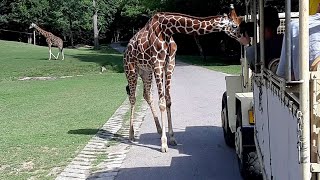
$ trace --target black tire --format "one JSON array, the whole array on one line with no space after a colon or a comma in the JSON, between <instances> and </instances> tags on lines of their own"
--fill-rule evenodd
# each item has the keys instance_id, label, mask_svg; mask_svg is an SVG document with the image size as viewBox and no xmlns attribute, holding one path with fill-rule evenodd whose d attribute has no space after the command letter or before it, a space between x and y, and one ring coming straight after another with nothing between
<instances>
[{"instance_id":1,"label":"black tire","mask_svg":"<svg viewBox=\"0 0 320 180\"><path fill-rule=\"evenodd\" d=\"M222 125L224 137L225 142L229 147L234 148L235 146L235 142L234 135L235 137L234 133L232 133L229 127L228 113L227 104L227 95L225 91L222 97L222 106L221 115ZM225 118L222 117L224 112L226 113L225 116Z\"/></svg>"},{"instance_id":2,"label":"black tire","mask_svg":"<svg viewBox=\"0 0 320 180\"><path fill-rule=\"evenodd\" d=\"M243 155L243 161L245 165L245 166L242 167L244 168L243 171L244 172L243 177L247 180L257 180L261 179L262 180L261 166L260 166L258 158L257 153L256 151L250 151L246 152L246 150Z\"/></svg>"},{"instance_id":3,"label":"black tire","mask_svg":"<svg viewBox=\"0 0 320 180\"><path fill-rule=\"evenodd\" d=\"M262 180L262 175L261 168L257 154L256 149L253 147L242 147L242 152L239 159L239 155L238 158L239 169L242 176L245 180ZM237 117L236 124L236 128L241 127L242 129L242 121L241 108L238 107L236 111Z\"/></svg>"}]
</instances>

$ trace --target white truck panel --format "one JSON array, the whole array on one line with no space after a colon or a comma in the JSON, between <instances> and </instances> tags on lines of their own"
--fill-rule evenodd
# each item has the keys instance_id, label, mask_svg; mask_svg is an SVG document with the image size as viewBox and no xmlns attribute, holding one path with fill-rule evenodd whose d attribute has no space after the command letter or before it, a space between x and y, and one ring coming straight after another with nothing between
<instances>
[{"instance_id":1,"label":"white truck panel","mask_svg":"<svg viewBox=\"0 0 320 180\"><path fill-rule=\"evenodd\" d=\"M298 137L297 133L298 125L298 120L295 116L289 109L289 107L285 106L281 101L279 97L273 93L269 88L268 90L268 102L269 120L270 142L270 149L272 157L271 159L272 169L272 174L275 180L276 179L301 180L302 176L300 167L299 163L298 144Z\"/></svg>"},{"instance_id":2,"label":"white truck panel","mask_svg":"<svg viewBox=\"0 0 320 180\"><path fill-rule=\"evenodd\" d=\"M269 180L273 177L273 179L300 180L302 179L302 170L299 163L298 144L298 135L297 131L298 127L298 119L281 99L278 94L273 92L271 88L262 83L260 89L255 82L254 84L255 114L256 122L255 127L257 144L257 150L262 160L263 173L265 173L265 177Z\"/></svg>"},{"instance_id":3,"label":"white truck panel","mask_svg":"<svg viewBox=\"0 0 320 180\"><path fill-rule=\"evenodd\" d=\"M242 122L242 126L250 126L249 121L249 117L248 110L251 109L253 96L253 92L248 92L244 93L236 93L236 99L238 99L241 103Z\"/></svg>"},{"instance_id":4,"label":"white truck panel","mask_svg":"<svg viewBox=\"0 0 320 180\"><path fill-rule=\"evenodd\" d=\"M263 171L265 174L267 178L271 180L271 174L270 157L270 153L269 146L270 148L269 139L269 129L267 106L267 101L261 101L261 105L259 102L259 91L266 92L266 86L262 86L260 90L255 82L254 84L253 82L254 99L254 106L255 126L255 136L259 143L257 147L257 149L258 153L262 154L261 158L262 158L261 166L263 167ZM267 99L267 93L262 93L261 96L262 99ZM258 110L262 108L262 111Z\"/></svg>"},{"instance_id":5,"label":"white truck panel","mask_svg":"<svg viewBox=\"0 0 320 180\"><path fill-rule=\"evenodd\" d=\"M241 76L237 75L239 76L227 76L225 77L226 81L227 97L228 95L227 101L228 109L228 113L229 125L232 133L233 131L233 134L236 130L236 115L235 98L235 94L239 92L242 92L241 81Z\"/></svg>"}]
</instances>

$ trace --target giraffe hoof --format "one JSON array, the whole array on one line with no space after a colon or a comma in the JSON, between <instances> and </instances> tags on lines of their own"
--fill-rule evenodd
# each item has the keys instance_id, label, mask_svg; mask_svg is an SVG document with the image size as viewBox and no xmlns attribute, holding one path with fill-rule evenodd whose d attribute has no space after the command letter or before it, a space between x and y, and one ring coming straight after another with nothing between
<instances>
[{"instance_id":1,"label":"giraffe hoof","mask_svg":"<svg viewBox=\"0 0 320 180\"><path fill-rule=\"evenodd\" d=\"M167 144L163 144L161 147L162 154L163 153L164 153L168 152L168 148Z\"/></svg>"},{"instance_id":2,"label":"giraffe hoof","mask_svg":"<svg viewBox=\"0 0 320 180\"><path fill-rule=\"evenodd\" d=\"M173 146L176 146L177 144L177 142L175 138L173 137L172 136L169 140L169 144Z\"/></svg>"},{"instance_id":3,"label":"giraffe hoof","mask_svg":"<svg viewBox=\"0 0 320 180\"><path fill-rule=\"evenodd\" d=\"M161 128L157 128L157 131L160 136L162 133L162 129Z\"/></svg>"},{"instance_id":4,"label":"giraffe hoof","mask_svg":"<svg viewBox=\"0 0 320 180\"><path fill-rule=\"evenodd\" d=\"M133 142L135 140L134 135L134 131L132 130L130 130L129 135L129 140Z\"/></svg>"},{"instance_id":5,"label":"giraffe hoof","mask_svg":"<svg viewBox=\"0 0 320 180\"><path fill-rule=\"evenodd\" d=\"M134 142L135 140L134 136L129 136L129 141Z\"/></svg>"}]
</instances>

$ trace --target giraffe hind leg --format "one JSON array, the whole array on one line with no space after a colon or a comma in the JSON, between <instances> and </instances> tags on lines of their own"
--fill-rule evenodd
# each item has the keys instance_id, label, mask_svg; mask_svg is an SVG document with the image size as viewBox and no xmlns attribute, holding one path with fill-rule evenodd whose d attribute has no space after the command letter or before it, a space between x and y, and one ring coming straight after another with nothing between
<instances>
[{"instance_id":1,"label":"giraffe hind leg","mask_svg":"<svg viewBox=\"0 0 320 180\"><path fill-rule=\"evenodd\" d=\"M168 59L168 64L165 71L165 92L166 106L168 121L169 140L169 144L174 146L177 145L177 142L174 136L173 127L172 127L171 108L171 94L170 96L171 81L175 65L176 43L172 40L174 39L171 39L169 48L170 48Z\"/></svg>"},{"instance_id":2,"label":"giraffe hind leg","mask_svg":"<svg viewBox=\"0 0 320 180\"><path fill-rule=\"evenodd\" d=\"M130 121L129 138L130 141L134 141L134 133L133 124L135 109L136 97L136 91L137 81L138 77L136 73L132 73L127 77L128 81L127 92L129 91L129 99L131 106Z\"/></svg>"},{"instance_id":3,"label":"giraffe hind leg","mask_svg":"<svg viewBox=\"0 0 320 180\"><path fill-rule=\"evenodd\" d=\"M63 47L61 50L62 60L64 60L64 52Z\"/></svg>"},{"instance_id":4,"label":"giraffe hind leg","mask_svg":"<svg viewBox=\"0 0 320 180\"><path fill-rule=\"evenodd\" d=\"M60 54L60 51L62 55L62 48L57 48L59 49L56 59L58 59Z\"/></svg>"}]
</instances>

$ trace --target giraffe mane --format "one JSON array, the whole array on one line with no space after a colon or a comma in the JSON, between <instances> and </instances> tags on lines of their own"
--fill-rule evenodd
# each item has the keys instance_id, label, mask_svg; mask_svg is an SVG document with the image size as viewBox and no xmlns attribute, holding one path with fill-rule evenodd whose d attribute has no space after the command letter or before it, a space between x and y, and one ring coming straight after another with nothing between
<instances>
[{"instance_id":1,"label":"giraffe mane","mask_svg":"<svg viewBox=\"0 0 320 180\"><path fill-rule=\"evenodd\" d=\"M159 12L155 14L169 15L180 16L184 17L189 18L200 20L209 20L219 18L224 17L223 15L209 16L205 17L201 17L193 16L185 14L180 13L166 12Z\"/></svg>"}]
</instances>

